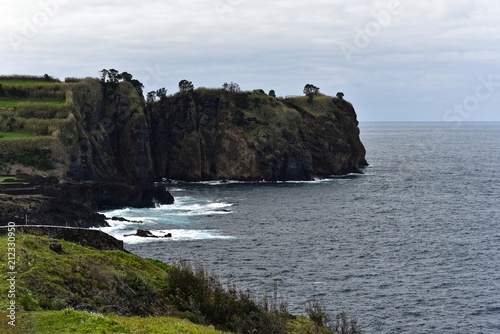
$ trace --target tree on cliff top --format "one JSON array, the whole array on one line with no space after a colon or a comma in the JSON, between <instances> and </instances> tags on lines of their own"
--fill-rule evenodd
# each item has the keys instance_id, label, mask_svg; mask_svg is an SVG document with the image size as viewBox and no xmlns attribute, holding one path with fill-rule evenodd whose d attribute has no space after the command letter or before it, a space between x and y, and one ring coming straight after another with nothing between
<instances>
[{"instance_id":1,"label":"tree on cliff top","mask_svg":"<svg viewBox=\"0 0 500 334\"><path fill-rule=\"evenodd\" d=\"M319 87L317 87L311 84L306 84L304 88L303 93L308 97L308 101L310 104L313 100L314 95L318 94L319 92Z\"/></svg>"},{"instance_id":2,"label":"tree on cliff top","mask_svg":"<svg viewBox=\"0 0 500 334\"><path fill-rule=\"evenodd\" d=\"M241 92L241 89L239 85L238 84L231 81L229 84L226 81L222 86L223 89L228 91L232 93L237 93Z\"/></svg>"},{"instance_id":3,"label":"tree on cliff top","mask_svg":"<svg viewBox=\"0 0 500 334\"><path fill-rule=\"evenodd\" d=\"M182 93L188 92L192 92L194 90L194 86L191 81L185 80L181 80L179 83L179 91Z\"/></svg>"},{"instance_id":4,"label":"tree on cliff top","mask_svg":"<svg viewBox=\"0 0 500 334\"><path fill-rule=\"evenodd\" d=\"M156 91L156 96L161 100L165 99L167 96L167 89L164 87L161 88Z\"/></svg>"}]
</instances>

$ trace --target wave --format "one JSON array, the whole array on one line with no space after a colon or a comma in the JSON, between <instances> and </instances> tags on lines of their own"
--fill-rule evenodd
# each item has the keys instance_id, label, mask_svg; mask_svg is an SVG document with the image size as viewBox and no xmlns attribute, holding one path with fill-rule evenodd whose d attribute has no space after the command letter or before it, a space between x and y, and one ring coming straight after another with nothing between
<instances>
[{"instance_id":1,"label":"wave","mask_svg":"<svg viewBox=\"0 0 500 334\"><path fill-rule=\"evenodd\" d=\"M264 180L258 181L249 181L227 180L218 180L206 181L188 182L179 180L175 180L164 184L169 191L185 191L186 189L182 188L170 187L173 183L177 186L181 185L192 186L200 185L215 186L238 185L242 185L249 184L247 185L258 184L310 184L327 182L331 182L335 180L342 179L349 179L358 177L364 174L352 173L341 175L331 175L324 177L316 177L312 180L297 180L275 181L268 181Z\"/></svg>"},{"instance_id":2,"label":"wave","mask_svg":"<svg viewBox=\"0 0 500 334\"><path fill-rule=\"evenodd\" d=\"M165 208L169 213L173 215L184 216L199 216L219 214L227 214L232 212L229 208L234 204L219 202L214 203L198 203L181 205L177 207L173 207Z\"/></svg>"},{"instance_id":3,"label":"wave","mask_svg":"<svg viewBox=\"0 0 500 334\"><path fill-rule=\"evenodd\" d=\"M104 211L100 212L108 218L115 217L120 217L134 221L157 221L169 216L201 216L232 213L231 212L232 203L220 202L201 201L197 199L187 196L182 197L177 197L174 204L160 205L154 208L135 209L131 208Z\"/></svg>"},{"instance_id":4,"label":"wave","mask_svg":"<svg viewBox=\"0 0 500 334\"><path fill-rule=\"evenodd\" d=\"M136 244L156 242L192 241L201 240L228 240L235 239L235 237L223 235L220 230L198 230L190 229L148 230L154 235L159 238L149 237L142 237L131 235L126 236L126 235L135 233L135 230L117 228L110 227L106 227L101 229L102 231L107 233L127 244ZM173 236L170 237L162 237L169 233Z\"/></svg>"},{"instance_id":5,"label":"wave","mask_svg":"<svg viewBox=\"0 0 500 334\"><path fill-rule=\"evenodd\" d=\"M128 244L145 243L157 241L175 241L206 240L229 239L233 237L223 235L219 230L186 228L199 220L195 217L205 217L213 215L223 215L232 213L232 209L233 203L218 201L212 201L189 196L180 196L175 199L175 204L165 205L160 205L154 208L128 208L104 211L100 212L106 216L109 227L99 228L103 231ZM130 234L135 234L138 229L144 229L159 237L171 233L172 238L147 238L136 236L124 236ZM113 220L112 217L120 217L126 220Z\"/></svg>"}]
</instances>

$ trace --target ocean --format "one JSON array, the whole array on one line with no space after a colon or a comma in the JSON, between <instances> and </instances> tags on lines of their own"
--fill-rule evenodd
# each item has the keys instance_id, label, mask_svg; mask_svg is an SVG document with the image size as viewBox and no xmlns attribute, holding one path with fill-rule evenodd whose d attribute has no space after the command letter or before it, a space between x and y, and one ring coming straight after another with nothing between
<instances>
[{"instance_id":1,"label":"ocean","mask_svg":"<svg viewBox=\"0 0 500 334\"><path fill-rule=\"evenodd\" d=\"M201 263L225 282L232 282L241 290L250 290L257 296L272 295L275 282L280 296L286 299L291 313L304 314L307 301L320 300L332 317L343 311L356 318L364 333L500 333L500 123L360 123L361 138L366 148L369 165L362 175L350 175L306 182L266 183L210 182L193 184L178 182L165 184L176 200L175 204L151 209L123 209L104 212L109 218L117 215L140 223L109 221L112 226L103 230L124 241L126 249L141 256L155 258L168 263L183 260ZM123 235L135 232L139 228L147 229L158 235L172 233L172 238L150 239Z\"/></svg>"}]
</instances>

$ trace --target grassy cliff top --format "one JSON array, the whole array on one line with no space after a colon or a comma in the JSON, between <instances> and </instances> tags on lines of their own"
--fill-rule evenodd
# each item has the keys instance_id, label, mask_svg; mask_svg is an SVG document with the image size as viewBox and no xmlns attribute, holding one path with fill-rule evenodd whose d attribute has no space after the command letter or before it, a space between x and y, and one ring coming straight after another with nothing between
<instances>
[{"instance_id":1,"label":"grassy cliff top","mask_svg":"<svg viewBox=\"0 0 500 334\"><path fill-rule=\"evenodd\" d=\"M250 330L255 329L257 333L269 333L272 327L278 330L274 333L329 333L325 328L319 327L307 318L302 316L294 317L278 307L277 303L268 300L263 304L251 300L249 295L238 291L233 287L226 288L204 269L187 267L181 265L171 266L156 260L146 259L121 251L102 251L59 240L63 251L57 252L48 247L55 242L45 237L22 234L16 234L15 239L16 263L8 261L9 236L0 237L0 290L3 294L0 300L0 316L6 319L10 299L6 297L9 291L8 271L15 270L16 329L4 322L0 322L0 332L5 333L72 333L181 333L221 333L225 331L237 332L242 329Z\"/></svg>"}]
</instances>

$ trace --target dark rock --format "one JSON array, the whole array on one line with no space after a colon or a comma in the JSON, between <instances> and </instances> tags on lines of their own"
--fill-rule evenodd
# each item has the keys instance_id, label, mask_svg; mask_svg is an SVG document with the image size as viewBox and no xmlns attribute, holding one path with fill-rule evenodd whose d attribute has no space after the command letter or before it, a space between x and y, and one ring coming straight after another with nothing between
<instances>
[{"instance_id":1,"label":"dark rock","mask_svg":"<svg viewBox=\"0 0 500 334\"><path fill-rule=\"evenodd\" d=\"M74 103L76 108L74 112L77 122L75 126L78 133L82 133L81 139L70 148L69 166L66 173L69 179L81 181L110 181L134 184L150 184L153 179L153 169L152 154L150 146L150 131L146 115L143 110L143 98L137 91L130 82L123 82L117 85L103 85L97 80L89 78L73 86L72 90Z\"/></svg>"},{"instance_id":2,"label":"dark rock","mask_svg":"<svg viewBox=\"0 0 500 334\"><path fill-rule=\"evenodd\" d=\"M144 237L158 237L154 235L150 232L151 231L146 230L138 229L136 233L137 236Z\"/></svg>"},{"instance_id":3,"label":"dark rock","mask_svg":"<svg viewBox=\"0 0 500 334\"><path fill-rule=\"evenodd\" d=\"M49 248L53 251L58 253L62 253L62 245L60 243L57 239L50 239Z\"/></svg>"},{"instance_id":4,"label":"dark rock","mask_svg":"<svg viewBox=\"0 0 500 334\"><path fill-rule=\"evenodd\" d=\"M91 247L102 250L124 250L123 245L123 241L117 239L97 229L71 228L51 226L16 225L16 232L19 233L30 234L40 236L46 236L58 242L57 239L61 239L82 245ZM0 235L8 235L8 227L2 226L0 228Z\"/></svg>"},{"instance_id":5,"label":"dark rock","mask_svg":"<svg viewBox=\"0 0 500 334\"><path fill-rule=\"evenodd\" d=\"M137 223L142 223L144 222L140 221L129 220L125 218L121 217L113 216L111 219L111 220L116 221L124 222Z\"/></svg>"},{"instance_id":6,"label":"dark rock","mask_svg":"<svg viewBox=\"0 0 500 334\"><path fill-rule=\"evenodd\" d=\"M111 219L111 220L116 221L127 222L131 222L131 221L122 217L113 216Z\"/></svg>"},{"instance_id":7,"label":"dark rock","mask_svg":"<svg viewBox=\"0 0 500 334\"><path fill-rule=\"evenodd\" d=\"M135 234L128 234L123 236L131 236L148 237L157 238L159 237L154 235L148 230L138 229Z\"/></svg>"},{"instance_id":8,"label":"dark rock","mask_svg":"<svg viewBox=\"0 0 500 334\"><path fill-rule=\"evenodd\" d=\"M98 182L67 182L52 184L19 186L15 189L0 189L4 194L15 199L3 202L0 208L0 225L4 225L11 220L17 224L26 224L26 214L28 214L28 224L76 227L96 227L109 226L105 216L95 212L100 210L127 207L154 207L158 204L173 204L173 197L163 186L147 185L134 186L125 184Z\"/></svg>"},{"instance_id":9,"label":"dark rock","mask_svg":"<svg viewBox=\"0 0 500 334\"><path fill-rule=\"evenodd\" d=\"M195 92L189 96L174 96L159 102L151 116L151 137L155 178L159 179L163 178L190 181L235 179L240 180L310 180L317 176L340 175L350 173L360 173L358 166L366 165L365 150L360 140L357 116L351 104L347 100L326 96L318 97L318 109L314 105L301 107L297 99L269 99L257 93L228 94L223 92L213 91L203 93ZM243 104L238 102L240 98L247 101Z\"/></svg>"},{"instance_id":10,"label":"dark rock","mask_svg":"<svg viewBox=\"0 0 500 334\"><path fill-rule=\"evenodd\" d=\"M162 236L157 236L153 234L148 230L138 229L135 234L128 234L123 236L136 236L150 238L168 238L172 237L172 233L168 233Z\"/></svg>"}]
</instances>

